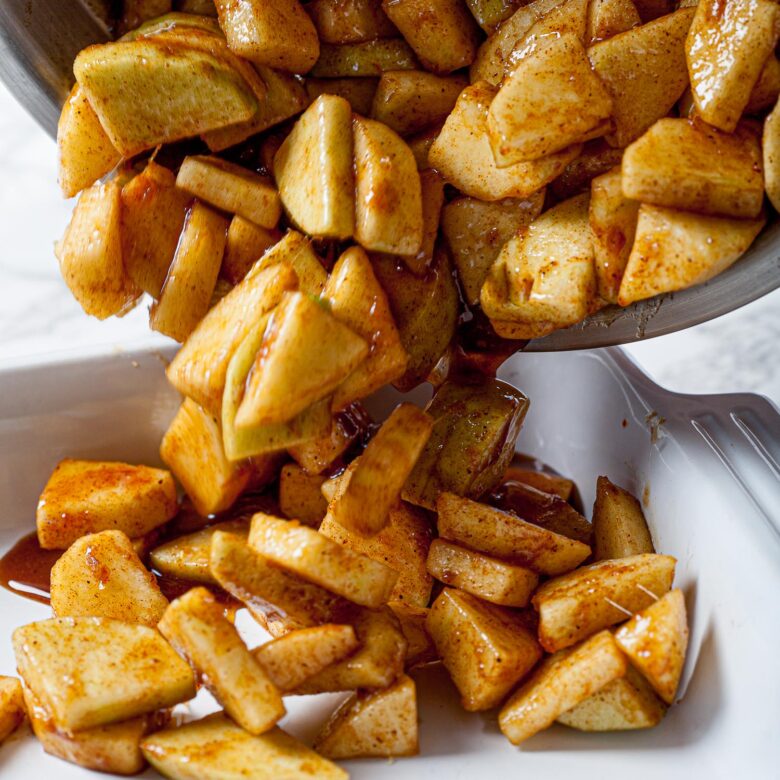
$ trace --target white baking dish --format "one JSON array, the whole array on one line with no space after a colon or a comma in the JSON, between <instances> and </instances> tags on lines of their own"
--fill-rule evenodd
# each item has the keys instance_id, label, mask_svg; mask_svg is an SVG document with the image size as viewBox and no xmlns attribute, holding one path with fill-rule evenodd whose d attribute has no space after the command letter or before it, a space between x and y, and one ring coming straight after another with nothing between
<instances>
[{"instance_id":1,"label":"white baking dish","mask_svg":"<svg viewBox=\"0 0 780 780\"><path fill-rule=\"evenodd\" d=\"M573 778L584 780L659 778L778 777L780 758L777 721L780 711L780 611L780 416L770 402L756 395L679 396L657 387L618 349L595 352L517 356L506 365L501 376L524 390L533 401L518 445L577 481L586 508L592 505L596 475L605 474L643 497L658 550L678 557L677 581L685 591L692 624L690 654L681 690L683 700L654 731L589 736L559 726L530 740L522 749L513 748L498 732L495 714L467 715L458 708L451 684L440 669L417 674L421 704L421 757L394 762L368 761L346 763L353 778L455 779L492 777ZM33 528L37 495L54 465L64 455L156 463L158 442L179 401L165 381L160 353L138 352L75 359L50 365L0 370L0 548L4 549ZM11 780L90 777L88 772L44 755L36 740L16 738L0 749L0 773ZM9 635L16 626L48 616L48 608L0 589L0 673L15 673ZM311 736L334 703L332 695L316 699L288 699L287 729L303 737ZM375 411L388 406L396 397L388 393L374 401ZM207 697L200 696L194 711L214 707Z\"/></svg>"}]
</instances>

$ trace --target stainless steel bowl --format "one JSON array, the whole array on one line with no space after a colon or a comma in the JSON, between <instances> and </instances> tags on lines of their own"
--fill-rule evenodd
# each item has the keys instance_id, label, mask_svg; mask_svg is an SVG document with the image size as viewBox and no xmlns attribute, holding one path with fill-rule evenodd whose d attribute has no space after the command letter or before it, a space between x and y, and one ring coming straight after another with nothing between
<instances>
[{"instance_id":1,"label":"stainless steel bowl","mask_svg":"<svg viewBox=\"0 0 780 780\"><path fill-rule=\"evenodd\" d=\"M1 0L0 5L0 76L11 91L50 135L54 136L61 107L72 84L72 62L79 50L88 44L108 40L112 3L107 0ZM533 351L550 351L598 347L632 342L681 330L714 318L745 305L780 287L780 223L773 213L773 219L748 252L729 269L708 283L680 292L660 296L625 308L609 307L580 323L530 343L526 349Z\"/></svg>"}]
</instances>

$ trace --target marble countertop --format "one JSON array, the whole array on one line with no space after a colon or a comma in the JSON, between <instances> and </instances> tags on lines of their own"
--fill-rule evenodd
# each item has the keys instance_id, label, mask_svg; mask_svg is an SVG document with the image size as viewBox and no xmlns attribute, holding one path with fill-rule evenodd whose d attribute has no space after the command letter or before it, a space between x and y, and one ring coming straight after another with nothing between
<instances>
[{"instance_id":1,"label":"marble countertop","mask_svg":"<svg viewBox=\"0 0 780 780\"><path fill-rule=\"evenodd\" d=\"M150 346L169 344L167 339L149 331L147 306L140 306L125 317L100 322L84 314L60 278L52 247L67 223L73 203L63 200L56 184L56 146L0 84L0 292L0 366L21 360L51 360L56 354L75 349ZM627 350L658 383L675 391L689 393L758 392L780 404L780 289L754 303L693 329L628 346Z\"/></svg>"}]
</instances>

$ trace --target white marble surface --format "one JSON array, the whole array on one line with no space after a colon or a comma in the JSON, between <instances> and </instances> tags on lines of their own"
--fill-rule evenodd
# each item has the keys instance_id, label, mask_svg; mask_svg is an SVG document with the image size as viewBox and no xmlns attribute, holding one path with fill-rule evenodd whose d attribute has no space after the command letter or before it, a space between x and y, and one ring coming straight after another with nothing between
<instances>
[{"instance_id":1,"label":"white marble surface","mask_svg":"<svg viewBox=\"0 0 780 780\"><path fill-rule=\"evenodd\" d=\"M52 248L66 223L73 204L62 200L56 185L56 147L0 84L0 311L0 366L23 359L45 361L57 353L77 349L166 344L167 340L148 331L146 305L140 306L124 318L100 322L84 315L61 281ZM742 309L691 330L643 342L627 349L655 380L662 385L681 392L708 393L747 391L762 393L780 404L780 290Z\"/></svg>"}]
</instances>

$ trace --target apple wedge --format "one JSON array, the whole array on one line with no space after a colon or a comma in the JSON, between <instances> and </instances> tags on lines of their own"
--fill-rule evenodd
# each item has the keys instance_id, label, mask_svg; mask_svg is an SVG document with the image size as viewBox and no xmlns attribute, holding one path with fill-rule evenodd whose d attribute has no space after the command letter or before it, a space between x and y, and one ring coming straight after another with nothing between
<instances>
[{"instance_id":1,"label":"apple wedge","mask_svg":"<svg viewBox=\"0 0 780 780\"><path fill-rule=\"evenodd\" d=\"M327 692L348 691L359 689L383 689L388 687L403 673L407 644L398 620L389 606L374 610L357 607L342 610L338 616L338 621L353 624L360 648L346 658L309 677L292 692L299 694L311 694Z\"/></svg>"},{"instance_id":2,"label":"apple wedge","mask_svg":"<svg viewBox=\"0 0 780 780\"><path fill-rule=\"evenodd\" d=\"M96 184L82 192L62 238L54 247L61 274L70 291L87 314L101 319L126 313L135 305L141 293L125 269L122 254L121 231L121 188L119 182L115 180L102 185Z\"/></svg>"},{"instance_id":3,"label":"apple wedge","mask_svg":"<svg viewBox=\"0 0 780 780\"><path fill-rule=\"evenodd\" d=\"M445 588L435 600L427 619L426 626L444 665L460 693L463 707L468 711L480 711L490 709L500 703L517 682L527 674L542 656L542 651L532 632L527 626L521 613L486 603L475 597L452 588Z\"/></svg>"},{"instance_id":4,"label":"apple wedge","mask_svg":"<svg viewBox=\"0 0 780 780\"><path fill-rule=\"evenodd\" d=\"M481 305L499 335L511 338L536 338L578 322L588 315L595 306L596 278L594 267L594 251L589 222L589 193L584 193L558 204L544 213L505 244L490 271L480 294Z\"/></svg>"},{"instance_id":5,"label":"apple wedge","mask_svg":"<svg viewBox=\"0 0 780 780\"><path fill-rule=\"evenodd\" d=\"M665 714L666 708L642 675L629 666L624 677L619 678L608 684L576 706L559 716L557 722L580 731L591 732L620 731L651 728L659 724Z\"/></svg>"},{"instance_id":6,"label":"apple wedge","mask_svg":"<svg viewBox=\"0 0 780 780\"><path fill-rule=\"evenodd\" d=\"M262 227L275 228L281 214L281 206L279 196L267 179L243 167L212 156L193 155L185 158L177 174L176 183L179 188L223 211L239 215Z\"/></svg>"},{"instance_id":7,"label":"apple wedge","mask_svg":"<svg viewBox=\"0 0 780 780\"><path fill-rule=\"evenodd\" d=\"M491 103L488 113L488 128L491 145L497 165L501 168L520 162L534 160L562 150L570 146L605 134L610 128L612 100L598 76L593 72L580 39L574 33L565 33L544 43L533 40L513 60L513 68Z\"/></svg>"},{"instance_id":8,"label":"apple wedge","mask_svg":"<svg viewBox=\"0 0 780 780\"><path fill-rule=\"evenodd\" d=\"M140 741L148 734L167 725L170 715L168 710L138 716L122 722L70 732L57 725L50 711L28 687L24 686L23 696L32 731L47 754L91 770L122 775L134 775L145 769L146 761L140 749Z\"/></svg>"},{"instance_id":9,"label":"apple wedge","mask_svg":"<svg viewBox=\"0 0 780 780\"><path fill-rule=\"evenodd\" d=\"M232 463L225 454L219 422L188 397L180 407L164 436L160 446L160 457L170 468L184 488L199 514L205 516L228 509L248 484L252 471L247 463Z\"/></svg>"},{"instance_id":10,"label":"apple wedge","mask_svg":"<svg viewBox=\"0 0 780 780\"><path fill-rule=\"evenodd\" d=\"M76 540L57 561L51 571L51 604L54 615L60 617L92 616L113 618L155 627L168 606L168 600L161 592L154 575L145 567L134 550L132 542L123 532L108 530L93 534L88 534Z\"/></svg>"},{"instance_id":11,"label":"apple wedge","mask_svg":"<svg viewBox=\"0 0 780 780\"><path fill-rule=\"evenodd\" d=\"M269 317L264 317L249 333L235 351L227 370L221 417L223 446L228 460L235 462L266 455L270 457L281 450L326 436L331 429L332 419L330 411L331 401L330 396L314 402L287 421L241 427L236 424L237 413L245 397L248 378L258 357L267 331Z\"/></svg>"},{"instance_id":12,"label":"apple wedge","mask_svg":"<svg viewBox=\"0 0 780 780\"><path fill-rule=\"evenodd\" d=\"M74 61L74 74L113 145L126 158L142 151L251 118L259 106L250 87L237 71L225 61L208 52L192 48L183 43L142 38L137 40L93 45L82 50Z\"/></svg>"},{"instance_id":13,"label":"apple wedge","mask_svg":"<svg viewBox=\"0 0 780 780\"><path fill-rule=\"evenodd\" d=\"M298 278L289 261L292 255L300 250L299 235L290 232L266 254L279 257L279 263L263 270L255 264L242 281L209 310L166 369L167 378L177 390L214 414L221 412L228 366L238 346L257 325L280 302L284 292L298 289Z\"/></svg>"},{"instance_id":14,"label":"apple wedge","mask_svg":"<svg viewBox=\"0 0 780 780\"><path fill-rule=\"evenodd\" d=\"M252 651L253 656L262 667L279 690L283 692L294 690L307 679L333 664L341 661L356 651L359 645L354 629L351 625L327 624L295 630L262 645Z\"/></svg>"},{"instance_id":15,"label":"apple wedge","mask_svg":"<svg viewBox=\"0 0 780 780\"><path fill-rule=\"evenodd\" d=\"M419 175L414 157L406 143L392 130L378 121L354 117L353 123L354 162L355 166L355 238L365 249L404 255L416 254L420 248L423 236L423 222L421 188Z\"/></svg>"},{"instance_id":16,"label":"apple wedge","mask_svg":"<svg viewBox=\"0 0 780 780\"><path fill-rule=\"evenodd\" d=\"M535 593L532 602L539 613L539 640L545 650L552 653L570 646L594 633L620 622L651 604L670 590L674 576L676 561L672 556L653 554L641 554L614 560L600 561L547 581Z\"/></svg>"},{"instance_id":17,"label":"apple wedge","mask_svg":"<svg viewBox=\"0 0 780 780\"><path fill-rule=\"evenodd\" d=\"M300 293L285 293L280 303L271 315L253 367L249 375L245 393L236 413L235 423L238 428L249 428L267 423L279 423L289 421L313 403L329 395L368 356L369 346L367 342L333 316L323 304Z\"/></svg>"},{"instance_id":18,"label":"apple wedge","mask_svg":"<svg viewBox=\"0 0 780 780\"><path fill-rule=\"evenodd\" d=\"M121 235L123 262L128 274L138 287L155 299L159 298L175 255L191 198L175 186L176 176L168 169L150 160L142 171L123 186L121 193Z\"/></svg>"},{"instance_id":19,"label":"apple wedge","mask_svg":"<svg viewBox=\"0 0 780 780\"><path fill-rule=\"evenodd\" d=\"M755 219L736 219L708 216L643 204L639 210L636 236L619 290L618 303L623 306L663 293L684 289L709 280L728 268L742 256L767 222L764 213Z\"/></svg>"},{"instance_id":20,"label":"apple wedge","mask_svg":"<svg viewBox=\"0 0 780 780\"><path fill-rule=\"evenodd\" d=\"M346 99L332 95L322 95L313 102L296 123L274 157L274 174L284 208L293 222L305 232L315 237L347 239L353 235L355 203L353 165L352 110Z\"/></svg>"},{"instance_id":21,"label":"apple wedge","mask_svg":"<svg viewBox=\"0 0 780 780\"><path fill-rule=\"evenodd\" d=\"M396 572L388 566L342 546L311 528L301 525L294 521L281 519L262 513L258 513L253 516L249 539L250 546L275 564L284 568L307 580L366 607L379 607L387 601L397 578Z\"/></svg>"},{"instance_id":22,"label":"apple wedge","mask_svg":"<svg viewBox=\"0 0 780 780\"><path fill-rule=\"evenodd\" d=\"M23 695L22 685L17 678L5 676L0 676L0 744L25 720L25 705Z\"/></svg>"},{"instance_id":23,"label":"apple wedge","mask_svg":"<svg viewBox=\"0 0 780 780\"><path fill-rule=\"evenodd\" d=\"M606 476L599 476L597 481L596 496L592 516L594 543L594 556L596 560L614 559L655 552L650 532L640 503L631 493L612 483Z\"/></svg>"},{"instance_id":24,"label":"apple wedge","mask_svg":"<svg viewBox=\"0 0 780 780\"><path fill-rule=\"evenodd\" d=\"M429 152L429 162L447 181L466 195L486 201L494 201L506 198L525 198L531 196L563 172L567 164L577 157L581 148L576 145L551 155L529 162L520 162L502 168L498 167L491 147L488 129L488 110L498 90L486 82L480 81L464 89Z\"/></svg>"},{"instance_id":25,"label":"apple wedge","mask_svg":"<svg viewBox=\"0 0 780 780\"><path fill-rule=\"evenodd\" d=\"M249 532L249 519L238 519L219 522L189 534L179 536L152 549L149 556L151 565L154 569L164 575L193 582L201 582L211 584L218 584L210 570L209 560L212 538L217 531L221 531L246 538Z\"/></svg>"},{"instance_id":26,"label":"apple wedge","mask_svg":"<svg viewBox=\"0 0 780 780\"><path fill-rule=\"evenodd\" d=\"M591 554L590 546L527 522L507 512L446 492L439 496L436 504L439 533L441 537L476 551L504 560L513 561L543 574L554 575L569 572L580 564Z\"/></svg>"},{"instance_id":27,"label":"apple wedge","mask_svg":"<svg viewBox=\"0 0 780 780\"><path fill-rule=\"evenodd\" d=\"M685 58L685 42L694 12L693 8L682 8L598 43L588 49L588 56L597 75L603 82L613 101L614 131L605 137L612 146L622 148L640 136L656 121L669 113L688 85L688 74Z\"/></svg>"},{"instance_id":28,"label":"apple wedge","mask_svg":"<svg viewBox=\"0 0 780 780\"><path fill-rule=\"evenodd\" d=\"M556 654L545 659L533 675L509 700L502 708L499 715L499 728L513 744L517 745L552 725L558 717L585 701L609 684L625 675L628 667L626 660L609 631L602 631L576 647Z\"/></svg>"},{"instance_id":29,"label":"apple wedge","mask_svg":"<svg viewBox=\"0 0 780 780\"><path fill-rule=\"evenodd\" d=\"M257 736L249 734L223 714L218 713L179 727L159 731L143 740L141 745L144 755L151 765L163 775L174 780L267 780L271 778L298 780L315 777L321 780L348 780L347 773L278 728Z\"/></svg>"},{"instance_id":30,"label":"apple wedge","mask_svg":"<svg viewBox=\"0 0 780 780\"><path fill-rule=\"evenodd\" d=\"M349 531L368 537L373 536L384 528L388 521L391 508L399 499L401 491L419 456L429 439L433 426L432 418L413 404L400 404L388 417L368 444L358 460L339 496L332 501L328 510L333 519Z\"/></svg>"},{"instance_id":31,"label":"apple wedge","mask_svg":"<svg viewBox=\"0 0 780 780\"><path fill-rule=\"evenodd\" d=\"M296 73L306 73L317 61L320 51L319 42L314 25L298 0L215 0L220 25L225 34L229 47L237 54L259 65L269 66Z\"/></svg>"},{"instance_id":32,"label":"apple wedge","mask_svg":"<svg viewBox=\"0 0 780 780\"><path fill-rule=\"evenodd\" d=\"M761 149L758 135L747 125L738 126L733 133L727 134L696 120L665 118L655 123L645 134L631 144L625 151L622 163L622 187L625 197L644 203L716 216L754 219L759 216L763 205L763 185Z\"/></svg>"},{"instance_id":33,"label":"apple wedge","mask_svg":"<svg viewBox=\"0 0 780 780\"><path fill-rule=\"evenodd\" d=\"M279 692L262 667L250 653L233 625L224 615L224 607L202 586L190 590L170 604L159 624L160 632L186 661L199 673L204 684L234 721L251 734L261 734L271 729L286 712Z\"/></svg>"},{"instance_id":34,"label":"apple wedge","mask_svg":"<svg viewBox=\"0 0 780 780\"><path fill-rule=\"evenodd\" d=\"M160 293L159 300L150 307L149 323L152 329L164 334L181 343L186 340L209 310L223 257L229 223L225 217L196 200L188 211L171 266Z\"/></svg>"},{"instance_id":35,"label":"apple wedge","mask_svg":"<svg viewBox=\"0 0 780 780\"><path fill-rule=\"evenodd\" d=\"M63 196L67 198L73 197L115 168L122 158L103 129L83 90L77 84L72 89L62 108L57 130L57 140L59 159L59 167L58 180Z\"/></svg>"},{"instance_id":36,"label":"apple wedge","mask_svg":"<svg viewBox=\"0 0 780 780\"><path fill-rule=\"evenodd\" d=\"M685 602L682 590L674 589L665 594L618 629L615 635L617 643L632 663L644 676L663 700L671 705L674 701L685 661L689 635Z\"/></svg>"},{"instance_id":37,"label":"apple wedge","mask_svg":"<svg viewBox=\"0 0 780 780\"><path fill-rule=\"evenodd\" d=\"M589 219L593 248L597 289L599 297L606 302L616 303L621 283L634 241L640 204L625 195L622 186L623 179L620 166L594 178L591 183L591 195L589 207Z\"/></svg>"},{"instance_id":38,"label":"apple wedge","mask_svg":"<svg viewBox=\"0 0 780 780\"><path fill-rule=\"evenodd\" d=\"M509 607L526 607L540 579L535 572L525 567L496 559L441 539L435 539L431 545L427 560L427 570L435 578L444 584L461 590L491 603Z\"/></svg>"},{"instance_id":39,"label":"apple wedge","mask_svg":"<svg viewBox=\"0 0 780 780\"><path fill-rule=\"evenodd\" d=\"M417 755L419 751L416 688L414 681L407 675L403 675L385 690L356 692L337 709L315 739L314 748L319 754L332 759L345 759L367 757L391 758Z\"/></svg>"},{"instance_id":40,"label":"apple wedge","mask_svg":"<svg viewBox=\"0 0 780 780\"><path fill-rule=\"evenodd\" d=\"M440 494L448 491L458 495L479 498L500 484L507 466L513 457L515 444L528 408L528 399L514 388L498 380L450 381L441 385L425 410L434 420L433 430L406 483L402 495L405 501L433 510Z\"/></svg>"},{"instance_id":41,"label":"apple wedge","mask_svg":"<svg viewBox=\"0 0 780 780\"><path fill-rule=\"evenodd\" d=\"M749 100L763 68L773 51L778 38L778 5L770 0L749 0L721 7L717 0L705 0L697 5L686 43L686 56L689 70L692 96L698 115L708 124L728 133L734 130Z\"/></svg>"},{"instance_id":42,"label":"apple wedge","mask_svg":"<svg viewBox=\"0 0 780 780\"><path fill-rule=\"evenodd\" d=\"M210 570L217 582L234 597L245 604L255 618L263 625L280 617L288 630L336 622L335 614L349 608L342 598L273 564L265 557L249 546L246 539L231 533L216 531L212 537L210 556Z\"/></svg>"},{"instance_id":43,"label":"apple wedge","mask_svg":"<svg viewBox=\"0 0 780 780\"><path fill-rule=\"evenodd\" d=\"M377 279L367 254L359 247L352 247L344 252L334 266L322 293L334 316L367 341L370 349L368 356L335 390L332 405L333 411L340 411L355 401L364 398L402 375L407 367L408 357L392 314L386 293Z\"/></svg>"},{"instance_id":44,"label":"apple wedge","mask_svg":"<svg viewBox=\"0 0 780 780\"><path fill-rule=\"evenodd\" d=\"M319 528L320 533L347 548L388 566L397 572L398 577L389 597L390 602L421 607L426 606L431 598L432 579L426 570L426 559L432 536L431 524L423 511L400 500L390 508L387 522L383 528L371 538L349 531L328 512Z\"/></svg>"}]
</instances>

